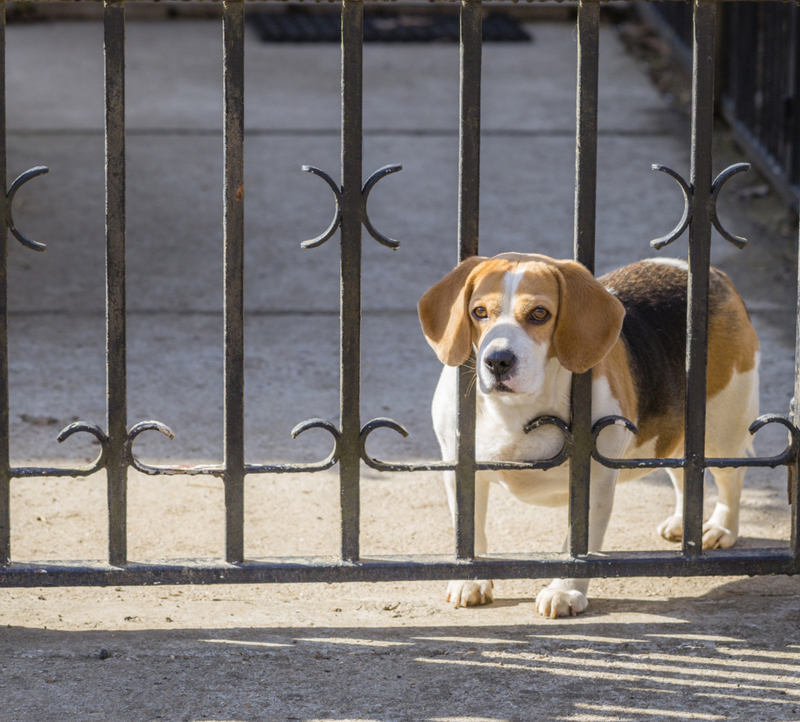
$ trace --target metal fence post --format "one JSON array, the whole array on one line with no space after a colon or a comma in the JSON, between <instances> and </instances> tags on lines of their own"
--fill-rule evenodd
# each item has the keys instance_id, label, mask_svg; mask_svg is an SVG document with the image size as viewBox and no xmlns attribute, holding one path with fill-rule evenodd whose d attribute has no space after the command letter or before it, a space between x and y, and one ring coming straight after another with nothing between
<instances>
[{"instance_id":1,"label":"metal fence post","mask_svg":"<svg viewBox=\"0 0 800 722\"><path fill-rule=\"evenodd\" d=\"M125 182L126 178L125 133L125 4L118 0L106 0L104 9L106 218L106 318L107 340L107 431L109 442L107 470L109 525L109 562L120 567L127 562L127 461L125 447L127 432L126 303L126 266L125 251L126 229Z\"/></svg>"},{"instance_id":2,"label":"metal fence post","mask_svg":"<svg viewBox=\"0 0 800 722\"><path fill-rule=\"evenodd\" d=\"M578 49L575 208L574 231L574 258L594 273L595 264L595 222L596 216L598 80L599 34L599 0L581 0L578 9ZM590 369L587 373L572 375L571 424L575 444L570 461L569 511L570 516L569 552L572 557L586 554L588 550L591 457L593 444L591 419L592 373Z\"/></svg>"},{"instance_id":3,"label":"metal fence post","mask_svg":"<svg viewBox=\"0 0 800 722\"><path fill-rule=\"evenodd\" d=\"M8 335L8 222L5 203L7 182L6 153L6 115L5 70L6 49L5 44L5 0L0 0L0 191L3 201L0 258L0 565L10 564L10 487L9 422L9 376Z\"/></svg>"},{"instance_id":4,"label":"metal fence post","mask_svg":"<svg viewBox=\"0 0 800 722\"><path fill-rule=\"evenodd\" d=\"M360 464L359 443L360 431L361 255L362 224L361 215L362 165L363 30L363 0L342 0L342 96L341 159L342 199L340 271L341 275L340 310L340 420L341 428L340 485L341 527L341 558L345 561L357 561L360 554Z\"/></svg>"},{"instance_id":5,"label":"metal fence post","mask_svg":"<svg viewBox=\"0 0 800 722\"><path fill-rule=\"evenodd\" d=\"M460 21L460 102L458 240L458 261L478 254L479 241L480 137L480 117L482 42L482 0L461 0ZM469 361L460 367L457 386L458 406L456 461L455 555L458 560L474 559L475 460L476 396L473 369Z\"/></svg>"},{"instance_id":6,"label":"metal fence post","mask_svg":"<svg viewBox=\"0 0 800 722\"><path fill-rule=\"evenodd\" d=\"M223 26L224 104L224 283L225 306L224 325L225 354L224 371L224 448L225 470L224 476L226 517L225 532L225 556L228 563L240 563L244 558L244 372L243 305L244 267L244 179L243 174L244 108L244 0L227 0L224 4Z\"/></svg>"},{"instance_id":7,"label":"metal fence post","mask_svg":"<svg viewBox=\"0 0 800 722\"><path fill-rule=\"evenodd\" d=\"M688 258L689 270L688 286L685 433L685 460L683 552L687 555L698 555L702 552L703 486L705 463L705 435L709 277L711 230L712 144L714 109L714 59L716 8L714 3L706 0L694 0L692 114L691 182L694 191L695 211L690 227Z\"/></svg>"}]
</instances>

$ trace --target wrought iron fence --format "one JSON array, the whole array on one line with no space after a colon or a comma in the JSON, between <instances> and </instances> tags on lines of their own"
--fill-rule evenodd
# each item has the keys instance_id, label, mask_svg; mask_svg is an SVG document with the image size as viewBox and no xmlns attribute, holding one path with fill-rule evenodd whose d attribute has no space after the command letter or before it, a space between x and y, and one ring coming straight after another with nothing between
<instances>
[{"instance_id":1,"label":"wrought iron fence","mask_svg":"<svg viewBox=\"0 0 800 722\"><path fill-rule=\"evenodd\" d=\"M721 110L737 141L790 207L796 210L800 195L800 144L797 139L800 128L800 8L794 3L735 2L724 5L720 24L720 39L717 57L721 59L718 89ZM691 7L683 3L655 3L641 7L648 20L654 23L672 42L678 51L678 57L688 66L691 60L691 40L692 18Z\"/></svg>"},{"instance_id":2,"label":"wrought iron fence","mask_svg":"<svg viewBox=\"0 0 800 722\"><path fill-rule=\"evenodd\" d=\"M325 460L311 464L249 465L244 454L243 270L244 0L225 1L222 28L224 51L224 463L190 467L146 465L134 456L133 443L144 430L173 433L158 421L145 421L127 426L125 250L125 3L119 0L104 1L105 74L107 399L106 430L94 423L76 422L62 430L59 441L79 432L91 433L102 445L95 462L80 468L11 467L9 455L9 408L7 302L7 232L0 260L0 586L281 582L415 579L753 574L792 574L800 571L798 523L798 452L800 432L789 418L769 415L754 421L752 433L772 422L786 427L790 440L785 452L773 457L720 459L704 457L709 261L712 226L737 247L745 243L722 228L716 214L717 196L726 179L748 166L738 163L712 178L713 81L717 5L706 0L696 0L693 9L693 92L691 174L688 182L668 167L653 166L677 179L685 199L684 215L670 234L651 243L659 249L689 230L689 265L685 455L676 459L607 459L597 451L597 437L608 424L622 423L634 430L632 422L613 416L591 423L591 372L573 377L571 420L544 417L530 422L528 431L544 424L556 425L564 435L564 449L552 459L524 462L487 463L475 458L475 394L470 368L462 367L459 380L457 454L454 462L396 463L373 459L366 449L369 433L382 426L406 435L401 423L380 417L362 425L360 417L361 228L390 249L399 245L373 228L367 210L370 189L384 176L401 168L389 165L373 173L362 187L362 99L363 1L342 0L342 78L341 187L319 168L303 167L327 181L334 194L336 212L329 229L303 246L316 248L339 232L341 245L340 378L340 427L321 419L306 420L293 430L295 436L312 427L329 430L335 447ZM130 467L151 475L192 474L222 477L225 491L225 560L205 561L128 563L126 543L127 473ZM85 476L104 469L107 475L109 545L107 562L35 564L11 561L9 508L11 478ZM361 557L359 543L360 462L380 471L455 470L456 480L455 555ZM244 553L244 479L249 475L320 471L339 466L341 518L339 558L246 559ZM570 463L569 550L563 554L474 556L475 471L500 468L533 469L550 468ZM612 468L684 468L685 478L683 545L681 551L588 553L589 476L591 460ZM792 499L791 548L702 551L703 475L707 467L788 466ZM595 256L595 202L597 178L597 117L600 2L581 0L578 9L578 64L574 246L576 259L593 271ZM478 253L482 0L460 0L460 108L458 252L460 260ZM25 246L41 252L45 246L27 238L13 223L13 196L25 182L47 171L39 166L23 174L4 192L6 229ZM0 178L6 179L5 102L0 120ZM5 7L0 15L0 63L5 61Z\"/></svg>"}]
</instances>

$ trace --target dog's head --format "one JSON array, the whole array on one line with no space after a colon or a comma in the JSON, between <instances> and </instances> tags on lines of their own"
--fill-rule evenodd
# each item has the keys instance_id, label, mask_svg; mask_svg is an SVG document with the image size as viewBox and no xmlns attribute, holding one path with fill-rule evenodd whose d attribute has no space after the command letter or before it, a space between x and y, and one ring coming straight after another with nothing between
<instances>
[{"instance_id":1,"label":"dog's head","mask_svg":"<svg viewBox=\"0 0 800 722\"><path fill-rule=\"evenodd\" d=\"M601 361L617 342L625 312L622 303L599 283L583 265L570 260L556 260L537 254L507 253L492 258L472 257L464 261L423 295L419 303L419 314L425 337L445 365L457 366L465 362L473 345L477 350L477 373L482 393L535 394L542 388L547 362L555 357L569 372L582 373Z\"/></svg>"}]
</instances>

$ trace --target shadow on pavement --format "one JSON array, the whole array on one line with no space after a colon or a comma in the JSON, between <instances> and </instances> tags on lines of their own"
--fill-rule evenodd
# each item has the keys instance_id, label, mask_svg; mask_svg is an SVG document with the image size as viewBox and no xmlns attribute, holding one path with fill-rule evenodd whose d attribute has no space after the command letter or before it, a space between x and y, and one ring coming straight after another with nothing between
<instances>
[{"instance_id":1,"label":"shadow on pavement","mask_svg":"<svg viewBox=\"0 0 800 722\"><path fill-rule=\"evenodd\" d=\"M43 720L58 712L59 719L174 720L475 720L588 720L791 720L800 718L800 611L796 581L785 578L767 588L772 598L765 604L763 579L736 580L699 599L645 600L595 599L589 613L574 619L509 626L412 626L396 628L352 628L346 626L72 632L9 627L2 632L4 720ZM524 599L495 604L529 603Z\"/></svg>"}]
</instances>

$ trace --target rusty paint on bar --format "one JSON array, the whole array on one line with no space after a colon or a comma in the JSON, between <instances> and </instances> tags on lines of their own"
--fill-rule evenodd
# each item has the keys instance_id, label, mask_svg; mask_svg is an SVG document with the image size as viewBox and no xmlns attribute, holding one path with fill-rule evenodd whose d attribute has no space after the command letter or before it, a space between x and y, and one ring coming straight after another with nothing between
<instances>
[{"instance_id":1,"label":"rusty paint on bar","mask_svg":"<svg viewBox=\"0 0 800 722\"><path fill-rule=\"evenodd\" d=\"M578 11L578 46L576 152L575 216L574 221L574 257L594 274L595 262L595 228L596 208L599 24L599 3L595 0L580 0ZM571 424L575 450L570 460L569 499L569 551L572 556L584 555L588 550L591 458L594 446L591 419L592 370L572 377Z\"/></svg>"},{"instance_id":2,"label":"rusty paint on bar","mask_svg":"<svg viewBox=\"0 0 800 722\"><path fill-rule=\"evenodd\" d=\"M686 373L684 507L683 552L688 555L699 555L702 551L703 500L703 481L705 465L705 432L710 248L712 224L711 214L712 174L712 142L714 107L714 56L716 25L716 8L713 3L695 0L694 9L692 111L691 185L694 195L694 212L690 226L688 258L689 272L688 281Z\"/></svg>"},{"instance_id":3,"label":"rusty paint on bar","mask_svg":"<svg viewBox=\"0 0 800 722\"><path fill-rule=\"evenodd\" d=\"M363 2L359 0L343 0L341 13L342 23L341 57L342 61L341 195L340 318L340 422L341 426L340 455L341 555L342 561L351 562L358 560L360 552L360 456L359 452L360 422L361 245L362 233L362 142L363 54Z\"/></svg>"},{"instance_id":4,"label":"rusty paint on bar","mask_svg":"<svg viewBox=\"0 0 800 722\"><path fill-rule=\"evenodd\" d=\"M125 194L126 166L125 143L125 4L116 0L106 0L104 8L105 99L106 237L107 418L108 453L107 470L109 529L109 562L119 567L127 562L127 460L125 450L127 435L126 312L126 217Z\"/></svg>"},{"instance_id":5,"label":"rusty paint on bar","mask_svg":"<svg viewBox=\"0 0 800 722\"><path fill-rule=\"evenodd\" d=\"M238 563L244 559L244 381L243 301L244 271L244 178L243 174L244 108L244 0L233 0L224 4L223 28L224 124L224 286L225 305L224 326L225 357L224 366L224 415L225 557L229 563Z\"/></svg>"},{"instance_id":6,"label":"rusty paint on bar","mask_svg":"<svg viewBox=\"0 0 800 722\"><path fill-rule=\"evenodd\" d=\"M482 40L482 0L462 0L460 12L460 82L459 172L458 221L458 261L477 254L479 246L480 137ZM458 404L456 437L455 554L457 560L469 560L474 558L475 525L474 520L475 496L475 461L476 397L472 356L459 370L457 389Z\"/></svg>"}]
</instances>

